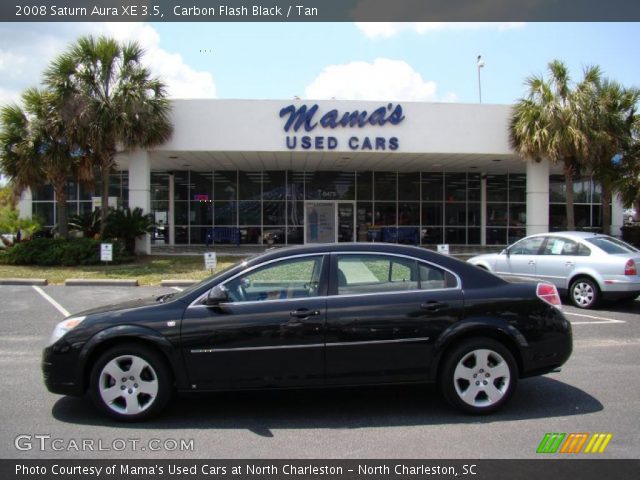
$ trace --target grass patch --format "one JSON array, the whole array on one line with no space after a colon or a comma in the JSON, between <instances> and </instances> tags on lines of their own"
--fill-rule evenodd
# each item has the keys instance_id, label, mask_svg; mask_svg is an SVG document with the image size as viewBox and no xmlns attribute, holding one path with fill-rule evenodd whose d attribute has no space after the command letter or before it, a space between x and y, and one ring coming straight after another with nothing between
<instances>
[{"instance_id":1,"label":"grass patch","mask_svg":"<svg viewBox=\"0 0 640 480\"><path fill-rule=\"evenodd\" d=\"M172 279L201 280L211 275L210 270L205 270L203 256L145 256L137 257L133 263L116 265L106 267L100 266L50 267L34 266L0 265L0 278L46 278L50 284L63 284L67 278L93 279L107 279L111 278L132 279L137 279L141 285L157 285L163 280ZM232 257L218 256L216 272L243 260L239 257Z\"/></svg>"}]
</instances>

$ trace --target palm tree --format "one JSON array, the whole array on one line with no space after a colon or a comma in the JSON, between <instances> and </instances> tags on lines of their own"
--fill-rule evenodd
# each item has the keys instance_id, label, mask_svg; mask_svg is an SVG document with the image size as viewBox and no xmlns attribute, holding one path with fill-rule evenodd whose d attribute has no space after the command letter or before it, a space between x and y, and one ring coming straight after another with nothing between
<instances>
[{"instance_id":1,"label":"palm tree","mask_svg":"<svg viewBox=\"0 0 640 480\"><path fill-rule=\"evenodd\" d=\"M548 158L552 163L562 163L566 185L566 206L567 228L572 231L575 227L573 191L573 177L581 171L586 153L586 137L580 127L575 97L575 93L572 89L567 67L561 61L555 60L548 64L549 76L548 80L541 76L530 76L525 83L528 89L527 96L516 103L509 125L509 132L511 147L526 160ZM593 72L585 71L585 82Z\"/></svg>"},{"instance_id":2,"label":"palm tree","mask_svg":"<svg viewBox=\"0 0 640 480\"><path fill-rule=\"evenodd\" d=\"M150 147L161 143L170 137L173 128L169 120L170 107L164 83L150 75L150 71L141 64L143 49L135 42L122 44L111 38L87 36L79 39L69 49L54 60L45 73L45 83L63 98L62 114L64 123L76 134L76 140L87 152L99 172L102 185L101 230L102 235L107 223L109 188L109 177L116 165L115 156L118 150Z\"/></svg>"},{"instance_id":3,"label":"palm tree","mask_svg":"<svg viewBox=\"0 0 640 480\"><path fill-rule=\"evenodd\" d=\"M604 78L599 78L594 82L590 83L585 90L580 92L578 98L581 105L580 109L588 139L589 146L588 165L590 170L602 185L602 221L604 233L609 233L611 222L611 197L613 192L620 183L620 178L624 178L626 167L632 167L637 160L637 156L633 155L631 151L634 147L634 125L637 121L636 106L640 97L639 91L634 88L624 88L617 82ZM625 154L629 157L623 161Z\"/></svg>"},{"instance_id":4,"label":"palm tree","mask_svg":"<svg viewBox=\"0 0 640 480\"><path fill-rule=\"evenodd\" d=\"M28 187L34 188L47 182L51 184L55 193L57 202L57 224L59 233L64 239L68 237L66 193L67 179L78 175L82 171L83 157L77 153L68 137L68 133L57 110L57 97L50 91L31 88L22 93L22 108L17 105L4 106L0 111L0 170L9 177L15 189L20 191Z\"/></svg>"}]
</instances>

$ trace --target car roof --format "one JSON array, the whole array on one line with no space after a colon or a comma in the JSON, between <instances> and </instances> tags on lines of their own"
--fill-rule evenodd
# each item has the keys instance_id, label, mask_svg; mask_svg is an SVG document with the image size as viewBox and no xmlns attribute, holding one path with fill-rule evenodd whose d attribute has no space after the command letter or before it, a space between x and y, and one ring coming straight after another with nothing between
<instances>
[{"instance_id":1,"label":"car roof","mask_svg":"<svg viewBox=\"0 0 640 480\"><path fill-rule=\"evenodd\" d=\"M577 239L581 239L590 238L598 236L603 237L610 237L607 235L600 233L584 231L554 231L550 232L541 233L530 235L528 237L551 236L563 236Z\"/></svg>"}]
</instances>

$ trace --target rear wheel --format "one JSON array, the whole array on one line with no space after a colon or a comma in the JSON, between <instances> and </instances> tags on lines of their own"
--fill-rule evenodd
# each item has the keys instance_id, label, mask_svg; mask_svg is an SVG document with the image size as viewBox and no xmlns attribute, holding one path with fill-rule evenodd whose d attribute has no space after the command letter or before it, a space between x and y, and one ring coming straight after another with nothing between
<instances>
[{"instance_id":1,"label":"rear wheel","mask_svg":"<svg viewBox=\"0 0 640 480\"><path fill-rule=\"evenodd\" d=\"M447 354L443 364L439 381L441 390L446 400L452 405L466 412L474 414L485 414L493 412L506 403L512 394L517 383L518 371L516 363L511 353L504 345L490 338L474 338L463 341Z\"/></svg>"},{"instance_id":2,"label":"rear wheel","mask_svg":"<svg viewBox=\"0 0 640 480\"><path fill-rule=\"evenodd\" d=\"M600 300L600 291L595 281L587 277L580 277L573 281L569 289L569 299L573 305L579 308L588 309L596 307Z\"/></svg>"},{"instance_id":3,"label":"rear wheel","mask_svg":"<svg viewBox=\"0 0 640 480\"><path fill-rule=\"evenodd\" d=\"M111 417L124 421L137 421L144 420L160 412L169 400L172 392L171 376L164 360L157 352L145 346L136 344L122 344L114 347L106 351L98 360L93 367L90 380L90 394L94 402L99 409Z\"/></svg>"}]
</instances>

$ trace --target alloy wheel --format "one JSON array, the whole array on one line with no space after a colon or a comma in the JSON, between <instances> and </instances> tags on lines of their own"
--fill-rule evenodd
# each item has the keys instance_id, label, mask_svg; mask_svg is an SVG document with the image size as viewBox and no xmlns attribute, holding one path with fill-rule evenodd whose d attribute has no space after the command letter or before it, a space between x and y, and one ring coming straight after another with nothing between
<instances>
[{"instance_id":1,"label":"alloy wheel","mask_svg":"<svg viewBox=\"0 0 640 480\"><path fill-rule=\"evenodd\" d=\"M106 406L115 413L122 415L137 415L151 407L158 396L159 384L157 374L151 365L143 358L133 355L121 355L110 360L102 369L100 373L98 386L100 396Z\"/></svg>"},{"instance_id":2,"label":"alloy wheel","mask_svg":"<svg viewBox=\"0 0 640 480\"><path fill-rule=\"evenodd\" d=\"M454 384L457 395L463 402L472 407L486 407L498 403L508 392L511 380L511 374L508 364L500 354L492 350L486 349L476 349L463 356L458 363L454 371Z\"/></svg>"}]
</instances>

